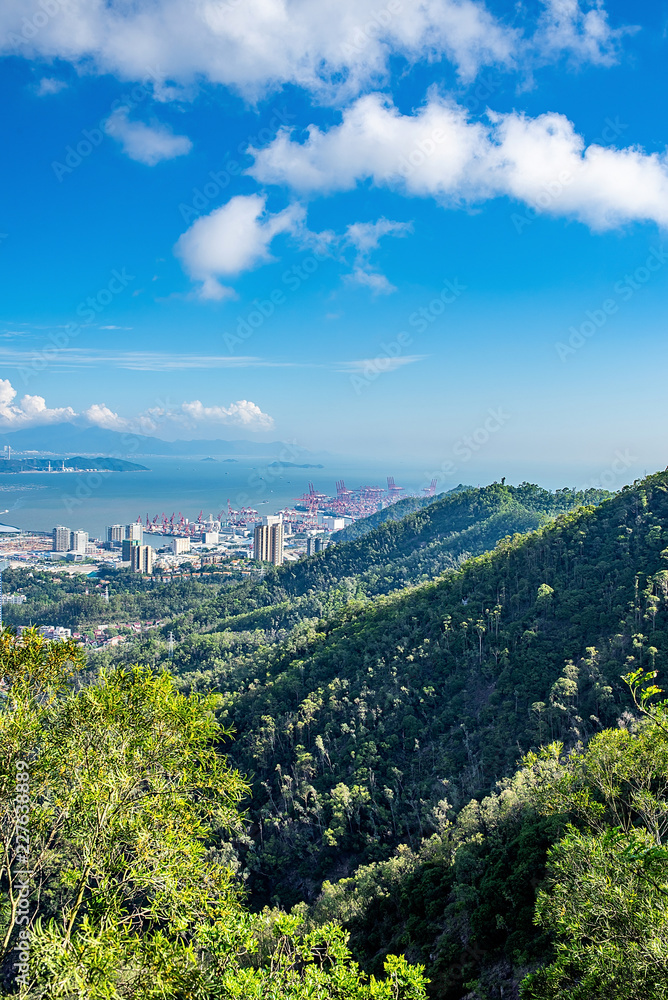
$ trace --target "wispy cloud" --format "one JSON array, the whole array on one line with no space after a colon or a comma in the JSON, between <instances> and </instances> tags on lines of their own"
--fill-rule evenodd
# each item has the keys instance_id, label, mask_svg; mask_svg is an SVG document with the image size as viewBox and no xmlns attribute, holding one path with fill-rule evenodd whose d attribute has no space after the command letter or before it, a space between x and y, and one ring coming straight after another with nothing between
<instances>
[{"instance_id":1,"label":"wispy cloud","mask_svg":"<svg viewBox=\"0 0 668 1000\"><path fill-rule=\"evenodd\" d=\"M164 352L119 352L65 348L56 350L51 347L46 351L49 367L56 369L111 367L126 370L163 372L191 369L310 367L300 363L284 362L250 356L238 356L183 354ZM29 368L33 363L42 361L40 351L20 350L0 346L0 363L10 368Z\"/></svg>"},{"instance_id":2,"label":"wispy cloud","mask_svg":"<svg viewBox=\"0 0 668 1000\"><path fill-rule=\"evenodd\" d=\"M380 356L373 358L361 359L342 362L336 371L347 374L364 374L370 371L379 372L390 372L400 368L426 359L429 355L408 355L399 357Z\"/></svg>"}]
</instances>

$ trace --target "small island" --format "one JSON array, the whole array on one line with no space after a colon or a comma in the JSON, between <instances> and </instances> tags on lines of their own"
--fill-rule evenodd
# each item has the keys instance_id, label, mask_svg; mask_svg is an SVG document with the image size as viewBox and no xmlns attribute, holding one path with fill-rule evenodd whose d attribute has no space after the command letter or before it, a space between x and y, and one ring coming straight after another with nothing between
<instances>
[{"instance_id":1,"label":"small island","mask_svg":"<svg viewBox=\"0 0 668 1000\"><path fill-rule=\"evenodd\" d=\"M88 471L133 472L144 471L151 471L146 467L123 459L102 456L94 457L87 457L77 456L68 458L26 458L0 459L0 473L18 474L23 473L37 473L58 474Z\"/></svg>"}]
</instances>

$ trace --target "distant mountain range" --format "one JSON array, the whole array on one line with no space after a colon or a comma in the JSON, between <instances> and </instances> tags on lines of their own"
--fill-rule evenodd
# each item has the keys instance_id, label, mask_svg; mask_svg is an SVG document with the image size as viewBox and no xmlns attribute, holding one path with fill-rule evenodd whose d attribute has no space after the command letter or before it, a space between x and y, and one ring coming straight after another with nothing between
<instances>
[{"instance_id":1,"label":"distant mountain range","mask_svg":"<svg viewBox=\"0 0 668 1000\"><path fill-rule=\"evenodd\" d=\"M46 455L102 455L130 457L137 456L217 456L239 455L257 457L279 458L288 454L293 458L295 449L282 442L262 442L242 440L180 440L169 442L150 436L121 432L94 427L83 427L73 423L61 423L46 426L24 429L5 434L0 437L0 445L8 443L15 452L34 452ZM299 454L308 457L310 453L299 448Z\"/></svg>"}]
</instances>

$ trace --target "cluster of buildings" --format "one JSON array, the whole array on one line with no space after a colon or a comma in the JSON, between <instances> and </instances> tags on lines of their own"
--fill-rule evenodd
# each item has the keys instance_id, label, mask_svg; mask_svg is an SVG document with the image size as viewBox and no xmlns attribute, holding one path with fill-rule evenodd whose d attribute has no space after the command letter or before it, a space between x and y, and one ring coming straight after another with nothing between
<instances>
[{"instance_id":1,"label":"cluster of buildings","mask_svg":"<svg viewBox=\"0 0 668 1000\"><path fill-rule=\"evenodd\" d=\"M152 574L154 565L154 550L152 546L143 544L143 531L141 523L132 523L124 526L117 524L107 528L107 547L114 549L120 548L122 562L129 563L132 571L145 574Z\"/></svg>"},{"instance_id":2,"label":"cluster of buildings","mask_svg":"<svg viewBox=\"0 0 668 1000\"><path fill-rule=\"evenodd\" d=\"M104 539L91 539L86 531L58 525L49 533L24 539L25 556L18 551L19 543L14 546L14 557L25 560L38 558L79 563L92 561L116 563L138 573L149 575L162 569L176 572L183 563L199 566L212 565L251 557L255 562L268 562L278 566L304 555L310 556L322 551L330 544L330 535L351 522L349 518L319 514L316 521L307 531L295 532L295 525L281 513L275 515L255 516L255 522L245 526L221 522L203 522L198 534L179 532L170 537L145 528L139 520L130 524L108 525ZM154 540L153 545L144 543L147 534ZM156 544L159 538L162 544L159 549ZM50 552L39 551L48 547Z\"/></svg>"},{"instance_id":3,"label":"cluster of buildings","mask_svg":"<svg viewBox=\"0 0 668 1000\"><path fill-rule=\"evenodd\" d=\"M0 599L2 605L18 605L26 603L27 599L26 595L21 593L13 594L7 594L3 593Z\"/></svg>"},{"instance_id":4,"label":"cluster of buildings","mask_svg":"<svg viewBox=\"0 0 668 1000\"><path fill-rule=\"evenodd\" d=\"M81 529L71 531L68 527L62 526L53 527L52 538L53 536L52 551L57 553L78 555L84 558L88 555L89 539L88 532Z\"/></svg>"},{"instance_id":5,"label":"cluster of buildings","mask_svg":"<svg viewBox=\"0 0 668 1000\"><path fill-rule=\"evenodd\" d=\"M37 631L40 635L49 640L66 640L72 638L72 629L61 627L62 626L45 625L37 627ZM25 629L33 627L31 626L17 626L17 635L21 635Z\"/></svg>"}]
</instances>

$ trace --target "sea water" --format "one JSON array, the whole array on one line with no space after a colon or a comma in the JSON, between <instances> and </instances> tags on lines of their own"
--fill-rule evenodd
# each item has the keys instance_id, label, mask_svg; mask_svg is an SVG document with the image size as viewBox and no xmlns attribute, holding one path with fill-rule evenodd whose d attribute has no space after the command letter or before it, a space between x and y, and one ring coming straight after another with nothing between
<instances>
[{"instance_id":1,"label":"sea water","mask_svg":"<svg viewBox=\"0 0 668 1000\"><path fill-rule=\"evenodd\" d=\"M252 507L262 514L269 514L291 505L314 484L316 491L332 496L336 496L336 481L343 479L348 490L370 485L387 489L387 476L394 476L397 485L405 488L405 494L418 493L428 484L429 471L416 463L398 460L384 463L327 457L309 460L323 468L279 468L271 464L275 459L203 460L199 458L150 457L136 460L149 468L148 472L71 472L0 474L0 512L0 521L25 530L49 531L56 525L85 530L91 537L104 538L107 525L150 519L175 516L175 522L182 515L192 521L200 514L226 517L228 500L233 508ZM438 491L454 485L442 483Z\"/></svg>"}]
</instances>

